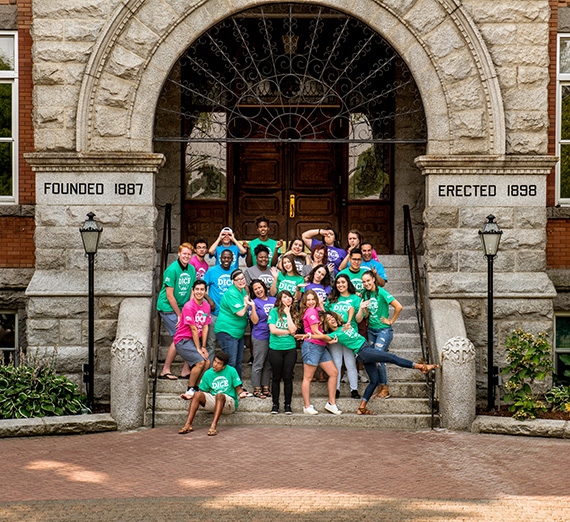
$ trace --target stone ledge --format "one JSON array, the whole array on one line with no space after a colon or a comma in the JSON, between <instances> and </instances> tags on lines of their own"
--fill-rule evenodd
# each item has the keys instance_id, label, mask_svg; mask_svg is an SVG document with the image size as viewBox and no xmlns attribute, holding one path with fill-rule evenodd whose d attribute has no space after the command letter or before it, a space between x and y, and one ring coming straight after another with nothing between
<instances>
[{"instance_id":1,"label":"stone ledge","mask_svg":"<svg viewBox=\"0 0 570 522\"><path fill-rule=\"evenodd\" d=\"M570 422L561 420L536 419L525 421L521 421L508 417L497 417L481 415L476 417L471 429L472 433L485 433L541 437L562 438L570 439Z\"/></svg>"},{"instance_id":2,"label":"stone ledge","mask_svg":"<svg viewBox=\"0 0 570 522\"><path fill-rule=\"evenodd\" d=\"M117 424L110 414L92 414L90 415L78 415L47 417L39 418L8 419L0 420L0 438L5 437L14 437L47 435L89 433L107 431L117 431Z\"/></svg>"}]
</instances>

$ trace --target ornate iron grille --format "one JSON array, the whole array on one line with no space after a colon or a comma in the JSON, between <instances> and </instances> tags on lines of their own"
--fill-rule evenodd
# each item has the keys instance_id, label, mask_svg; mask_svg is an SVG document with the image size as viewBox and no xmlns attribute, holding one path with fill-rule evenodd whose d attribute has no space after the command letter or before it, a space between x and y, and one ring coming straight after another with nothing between
<instances>
[{"instance_id":1,"label":"ornate iron grille","mask_svg":"<svg viewBox=\"0 0 570 522\"><path fill-rule=\"evenodd\" d=\"M255 8L226 19L201 36L182 56L166 82L159 101L154 141L231 142L251 141L294 142L313 140L371 143L425 143L427 135L422 101L412 75L403 60L383 38L359 21L334 10L306 4L286 3ZM172 125L160 125L161 115L180 120L181 136L172 136Z\"/></svg>"}]
</instances>

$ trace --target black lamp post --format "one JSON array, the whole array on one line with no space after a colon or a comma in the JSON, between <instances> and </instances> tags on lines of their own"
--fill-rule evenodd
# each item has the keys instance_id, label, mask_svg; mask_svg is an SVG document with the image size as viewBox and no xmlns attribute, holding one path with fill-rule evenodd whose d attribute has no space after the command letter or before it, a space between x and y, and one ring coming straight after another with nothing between
<instances>
[{"instance_id":1,"label":"black lamp post","mask_svg":"<svg viewBox=\"0 0 570 522\"><path fill-rule=\"evenodd\" d=\"M498 224L494 222L495 218L492 214L487 217L487 221L479 232L483 248L484 255L487 257L488 265L488 305L487 309L488 329L488 352L487 356L488 376L488 411L493 411L495 403L495 385L497 384L498 368L493 363L494 359L493 350L493 261L497 253L502 232Z\"/></svg>"},{"instance_id":2,"label":"black lamp post","mask_svg":"<svg viewBox=\"0 0 570 522\"><path fill-rule=\"evenodd\" d=\"M94 259L97 252L100 236L103 229L98 222L94 220L94 213L90 212L87 215L88 218L79 230L81 235L85 252L88 258L88 364L83 366L83 380L87 387L87 406L92 413L94 406Z\"/></svg>"}]
</instances>

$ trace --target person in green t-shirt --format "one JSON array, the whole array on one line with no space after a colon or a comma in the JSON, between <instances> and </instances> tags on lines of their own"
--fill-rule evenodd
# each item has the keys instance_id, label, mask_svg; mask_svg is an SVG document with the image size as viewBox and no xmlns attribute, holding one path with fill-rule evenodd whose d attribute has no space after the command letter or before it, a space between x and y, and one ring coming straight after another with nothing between
<instances>
[{"instance_id":1,"label":"person in green t-shirt","mask_svg":"<svg viewBox=\"0 0 570 522\"><path fill-rule=\"evenodd\" d=\"M383 288L377 285L377 279L376 274L369 269L362 277L365 290L364 295L364 301L362 304L365 314L369 319L369 326L367 336L369 343L376 349L382 351L387 351L393 338L393 331L392 326L397 319L403 307L396 299ZM372 397L377 398L385 399L390 397L390 393L387 383L386 365L382 363L378 365L379 373L379 388L377 393ZM389 317L389 305L395 309L392 318Z\"/></svg>"},{"instance_id":2,"label":"person in green t-shirt","mask_svg":"<svg viewBox=\"0 0 570 522\"><path fill-rule=\"evenodd\" d=\"M184 243L179 246L178 253L178 259L167 267L163 275L163 284L157 300L157 309L172 338L180 321L181 311L185 303L189 301L193 285L196 280L196 269L189 263L194 249L189 243ZM159 379L178 380L171 372L171 365L177 354L173 341L168 351L163 368L159 375ZM181 374L181 378L188 378L190 371L189 365L185 362Z\"/></svg>"},{"instance_id":3,"label":"person in green t-shirt","mask_svg":"<svg viewBox=\"0 0 570 522\"><path fill-rule=\"evenodd\" d=\"M339 314L346 324L351 324L354 328L358 329L358 323L362 320L364 312L361 309L361 298L356 294L356 290L348 275L339 273L336 278L325 305L325 310L329 310ZM353 353L339 342L329 345L329 351L338 370L339 374L337 381L337 398L340 394L340 373L342 368L343 360L346 367L348 379L351 391L351 397L357 399L361 397L358 391L358 375L356 363Z\"/></svg>"},{"instance_id":4,"label":"person in green t-shirt","mask_svg":"<svg viewBox=\"0 0 570 522\"><path fill-rule=\"evenodd\" d=\"M269 353L268 358L272 371L272 392L273 405L271 414L279 414L280 383L283 379L284 387L284 414L292 414L291 405L293 386L293 372L297 357L295 335L296 329L294 314L292 310L293 300L292 294L285 289L277 294L274 306L270 312L267 321L270 331Z\"/></svg>"},{"instance_id":5,"label":"person in green t-shirt","mask_svg":"<svg viewBox=\"0 0 570 522\"><path fill-rule=\"evenodd\" d=\"M219 310L218 317L215 323L215 331L216 337L222 349L229 357L229 365L235 368L241 379L241 370L244 346L244 336L246 328L248 324L249 312L249 308L254 305L248 294L246 287L246 278L241 269L236 269L231 273L230 277L233 284L224 293L221 300Z\"/></svg>"},{"instance_id":6,"label":"person in green t-shirt","mask_svg":"<svg viewBox=\"0 0 570 522\"><path fill-rule=\"evenodd\" d=\"M440 367L437 365L418 363L402 358L394 354L374 349L363 336L359 334L357 329L348 324L344 326L344 321L340 315L331 311L327 311L321 314L321 327L323 334L312 334L312 338L323 340L329 343L341 343L353 352L357 359L362 362L370 378L370 382L364 392L361 403L357 411L357 415L376 415L367 408L367 404L378 384L379 376L376 362L391 363L401 367L420 370L425 374ZM294 335L296 339L306 340L309 334Z\"/></svg>"},{"instance_id":7,"label":"person in green t-shirt","mask_svg":"<svg viewBox=\"0 0 570 522\"><path fill-rule=\"evenodd\" d=\"M354 248L349 255L350 259L350 266L345 269L340 271L339 274L346 274L350 279L356 290L356 293L361 297L364 290L363 282L362 281L362 277L366 270L360 267L362 260L362 254L360 248Z\"/></svg>"},{"instance_id":8,"label":"person in green t-shirt","mask_svg":"<svg viewBox=\"0 0 570 522\"><path fill-rule=\"evenodd\" d=\"M269 266L276 266L280 251L280 249L283 244L283 240L278 240L278 241L269 238L269 220L265 216L257 217L256 224L257 230L259 237L253 240L246 242L242 242L243 246L247 249L247 253L246 262L249 267L256 265L256 260L252 253L253 251L255 254L255 249L259 244L266 246L269 250Z\"/></svg>"},{"instance_id":9,"label":"person in green t-shirt","mask_svg":"<svg viewBox=\"0 0 570 522\"><path fill-rule=\"evenodd\" d=\"M277 293L285 290L291 293L294 297L294 301L300 301L302 291L307 284L304 279L299 273L296 266L294 258L295 257L290 254L283 256L281 263L283 269L279 270L273 266L271 269L272 275L275 277L270 289L270 294L275 297Z\"/></svg>"},{"instance_id":10,"label":"person in green t-shirt","mask_svg":"<svg viewBox=\"0 0 570 522\"><path fill-rule=\"evenodd\" d=\"M217 435L217 424L221 414L232 414L238 407L238 397L244 397L246 392L242 389L242 382L234 367L228 365L229 357L226 353L216 352L211 368L203 374L198 390L194 395L190 404L188 415L185 425L178 433L184 435L193 431L192 423L197 411L201 407L206 411L214 412L213 419L208 432L209 437Z\"/></svg>"}]
</instances>

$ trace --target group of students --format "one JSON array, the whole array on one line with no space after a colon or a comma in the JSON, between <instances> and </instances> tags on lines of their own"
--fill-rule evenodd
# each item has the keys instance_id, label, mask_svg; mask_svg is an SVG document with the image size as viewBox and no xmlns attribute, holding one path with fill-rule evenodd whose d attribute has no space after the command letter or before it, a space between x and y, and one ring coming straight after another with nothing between
<instances>
[{"instance_id":1,"label":"group of students","mask_svg":"<svg viewBox=\"0 0 570 522\"><path fill-rule=\"evenodd\" d=\"M171 372L171 364L178 352L185 361L180 377L189 379L188 390L180 397L191 400L201 387L200 382L215 357L216 340L227 357L228 365L236 370L240 385L239 397L272 398L272 414L278 414L280 406L280 381L284 382L284 414L291 414L294 367L297 359L297 341L302 340L303 375L302 390L305 414L319 414L310 401L310 386L318 366L323 370L322 378L328 382L328 401L324 409L334 414L342 414L336 404L340 387L340 371L344 361L353 398L362 399L356 414L373 415L366 405L378 387L376 397L389 398L385 362L429 372L438 366L414 363L387 352L393 333L392 326L402 310L401 304L383 288L387 281L387 276L370 243L363 241L357 230L350 231L346 250L340 247L335 230L311 229L292 241L288 250L281 256L283 242L269 239L269 221L261 216L256 223L259 237L252 241L238 241L229 227L224 227L210 248L203 238L195 242L194 248L185 243L180 246L178 259L166 269L157 307L173 339L160 378L177 379ZM253 393L240 386L245 332L250 323L253 355L251 382ZM358 364L362 364L369 377L369 383L362 397L358 394ZM239 257L245 257L249 266L246 270L239 269ZM205 258L207 253L216 260L211 268ZM367 321L368 329L361 327Z\"/></svg>"}]
</instances>

